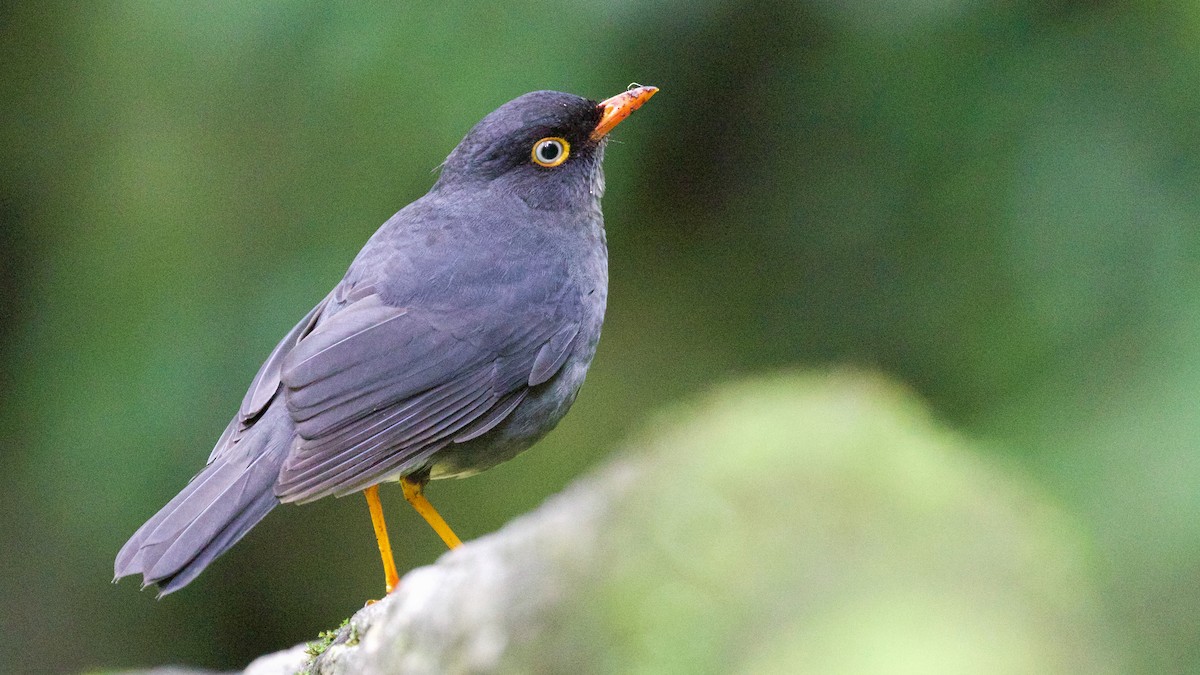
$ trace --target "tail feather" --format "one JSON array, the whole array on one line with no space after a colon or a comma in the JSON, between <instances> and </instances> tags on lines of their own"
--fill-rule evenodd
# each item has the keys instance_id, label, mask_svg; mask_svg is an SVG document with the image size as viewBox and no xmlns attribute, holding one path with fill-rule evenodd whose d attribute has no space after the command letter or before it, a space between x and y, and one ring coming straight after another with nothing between
<instances>
[{"instance_id":1,"label":"tail feather","mask_svg":"<svg viewBox=\"0 0 1200 675\"><path fill-rule=\"evenodd\" d=\"M165 577L157 581L160 598L184 587L197 576L212 562L224 552L233 546L279 503L271 490L262 494L252 502L211 541L185 565L169 577Z\"/></svg>"},{"instance_id":2,"label":"tail feather","mask_svg":"<svg viewBox=\"0 0 1200 675\"><path fill-rule=\"evenodd\" d=\"M147 556L158 558L148 572L152 579L158 580L174 574L194 559L201 549L198 545L206 546L224 532L230 524L237 520L250 504L254 503L263 492L263 487L272 488L279 469L272 472L262 472L264 456L256 459L243 471L238 467L234 468L239 472L235 479L206 504L191 500L203 509L198 515L188 518L189 522L184 529L156 546L155 554Z\"/></svg>"},{"instance_id":3,"label":"tail feather","mask_svg":"<svg viewBox=\"0 0 1200 675\"><path fill-rule=\"evenodd\" d=\"M243 536L280 502L273 494L279 471L291 442L292 428L281 406L272 406L252 427L225 440L229 447L218 455L174 498L140 528L120 550L113 569L117 578L141 573L144 585L159 585L161 596L183 587L208 565Z\"/></svg>"},{"instance_id":4,"label":"tail feather","mask_svg":"<svg viewBox=\"0 0 1200 675\"><path fill-rule=\"evenodd\" d=\"M233 482L237 480L241 473L238 468L223 460L218 460L207 466L192 479L186 487L135 533L119 554L116 566L119 575L124 576L121 572L123 559L131 555L136 556L136 561L157 560L185 528Z\"/></svg>"}]
</instances>

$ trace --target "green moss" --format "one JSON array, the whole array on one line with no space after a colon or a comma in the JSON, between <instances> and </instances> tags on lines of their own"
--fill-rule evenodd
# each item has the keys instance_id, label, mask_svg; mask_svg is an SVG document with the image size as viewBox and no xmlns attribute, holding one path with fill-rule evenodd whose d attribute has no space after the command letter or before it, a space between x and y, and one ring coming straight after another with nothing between
<instances>
[{"instance_id":1,"label":"green moss","mask_svg":"<svg viewBox=\"0 0 1200 675\"><path fill-rule=\"evenodd\" d=\"M344 643L351 646L358 644L359 638L356 626L350 625L350 619L348 618L342 621L338 628L320 632L317 640L308 643L305 652L309 656L309 660L297 675L312 675L316 659L333 645L341 632L349 626L348 636Z\"/></svg>"}]
</instances>

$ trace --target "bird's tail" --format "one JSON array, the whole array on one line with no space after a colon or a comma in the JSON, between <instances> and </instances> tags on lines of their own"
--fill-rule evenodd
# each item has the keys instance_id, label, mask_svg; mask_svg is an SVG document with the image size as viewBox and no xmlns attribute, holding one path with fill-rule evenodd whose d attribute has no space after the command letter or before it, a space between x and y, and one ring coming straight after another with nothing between
<instances>
[{"instance_id":1,"label":"bird's tail","mask_svg":"<svg viewBox=\"0 0 1200 675\"><path fill-rule=\"evenodd\" d=\"M251 427L223 437L209 464L194 477L188 485L135 533L119 552L115 564L115 580L128 575L143 574L143 586L158 584L160 597L184 587L215 559L231 547L280 502L273 494L279 471L291 442L292 426L281 406L270 406Z\"/></svg>"}]
</instances>

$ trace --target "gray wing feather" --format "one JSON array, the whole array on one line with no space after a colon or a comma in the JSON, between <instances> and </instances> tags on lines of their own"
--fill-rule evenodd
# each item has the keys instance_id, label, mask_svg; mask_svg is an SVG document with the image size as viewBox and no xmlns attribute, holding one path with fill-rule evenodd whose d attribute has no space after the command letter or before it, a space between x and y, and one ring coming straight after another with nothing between
<instances>
[{"instance_id":1,"label":"gray wing feather","mask_svg":"<svg viewBox=\"0 0 1200 675\"><path fill-rule=\"evenodd\" d=\"M549 341L542 345L537 354L528 377L528 385L535 386L544 383L552 377L561 367L571 353L571 345L579 330L578 324L568 324L552 336Z\"/></svg>"},{"instance_id":2,"label":"gray wing feather","mask_svg":"<svg viewBox=\"0 0 1200 675\"><path fill-rule=\"evenodd\" d=\"M277 345L262 365L248 388L238 412L230 422L216 443L207 461L210 464L225 453L236 443L238 432L246 430L263 412L278 392L281 381L282 364L289 351L297 345L300 340L310 333L336 292L328 295L291 329Z\"/></svg>"},{"instance_id":3,"label":"gray wing feather","mask_svg":"<svg viewBox=\"0 0 1200 675\"><path fill-rule=\"evenodd\" d=\"M279 387L282 364L289 350L311 331L332 295L330 294L313 308L278 344L263 364L250 385L239 410L239 416L244 421L259 415L277 392Z\"/></svg>"},{"instance_id":4,"label":"gray wing feather","mask_svg":"<svg viewBox=\"0 0 1200 675\"><path fill-rule=\"evenodd\" d=\"M376 296L370 296L339 313L329 322L317 328L290 353L285 361L283 381L287 389L287 406L301 437L307 440L321 439L397 402L454 379L486 357L474 346L432 326L418 311L387 306Z\"/></svg>"},{"instance_id":5,"label":"gray wing feather","mask_svg":"<svg viewBox=\"0 0 1200 675\"><path fill-rule=\"evenodd\" d=\"M357 300L317 325L283 359L281 374L288 411L299 433L281 471L275 494L284 501L305 502L328 495L345 495L397 475L416 470L429 456L452 441L477 437L498 425L521 402L532 378L544 382L562 365L578 328L576 324L564 325L547 317L507 317L507 321L482 321L469 311L436 312L410 307L393 307L374 294Z\"/></svg>"},{"instance_id":6,"label":"gray wing feather","mask_svg":"<svg viewBox=\"0 0 1200 675\"><path fill-rule=\"evenodd\" d=\"M528 388L523 388L508 394L494 404L487 414L477 419L453 437L454 443L463 443L481 436L494 428L508 416L525 398L529 392Z\"/></svg>"},{"instance_id":7,"label":"gray wing feather","mask_svg":"<svg viewBox=\"0 0 1200 675\"><path fill-rule=\"evenodd\" d=\"M482 378L477 376L447 383L416 397L398 403L330 438L305 442L289 458L281 482L299 500L306 500L310 491L328 483L337 483L348 471L372 465L386 455L394 454L402 456L407 453L391 451L397 447L421 450L414 442L416 434L457 411L470 410L484 392Z\"/></svg>"}]
</instances>

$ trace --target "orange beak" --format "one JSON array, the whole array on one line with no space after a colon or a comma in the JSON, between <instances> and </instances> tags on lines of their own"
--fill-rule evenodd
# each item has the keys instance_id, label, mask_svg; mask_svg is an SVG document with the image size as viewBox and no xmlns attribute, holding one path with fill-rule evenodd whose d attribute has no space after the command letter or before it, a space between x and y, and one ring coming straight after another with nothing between
<instances>
[{"instance_id":1,"label":"orange beak","mask_svg":"<svg viewBox=\"0 0 1200 675\"><path fill-rule=\"evenodd\" d=\"M638 109L658 91L658 87L650 86L640 86L612 97L601 102L598 106L602 111L601 119L593 131L590 137L592 141L598 141L634 111Z\"/></svg>"}]
</instances>

